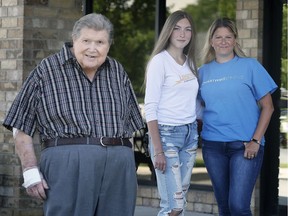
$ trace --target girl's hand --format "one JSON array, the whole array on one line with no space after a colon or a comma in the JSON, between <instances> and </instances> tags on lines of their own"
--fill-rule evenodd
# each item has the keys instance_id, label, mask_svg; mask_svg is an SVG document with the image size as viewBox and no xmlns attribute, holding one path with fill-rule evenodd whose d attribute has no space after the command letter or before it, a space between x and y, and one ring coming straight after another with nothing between
<instances>
[{"instance_id":1,"label":"girl's hand","mask_svg":"<svg viewBox=\"0 0 288 216\"><path fill-rule=\"evenodd\" d=\"M159 152L155 154L154 157L154 168L159 170L163 172L164 174L166 167L166 160L164 152Z\"/></svg>"}]
</instances>

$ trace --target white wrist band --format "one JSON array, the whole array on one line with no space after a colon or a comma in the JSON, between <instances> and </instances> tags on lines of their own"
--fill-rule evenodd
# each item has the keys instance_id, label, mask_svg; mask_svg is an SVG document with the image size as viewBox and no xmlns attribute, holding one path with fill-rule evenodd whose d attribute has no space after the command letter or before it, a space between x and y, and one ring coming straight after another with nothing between
<instances>
[{"instance_id":1,"label":"white wrist band","mask_svg":"<svg viewBox=\"0 0 288 216\"><path fill-rule=\"evenodd\" d=\"M39 171L38 168L34 167L36 168L32 168L27 170L23 172L24 182L22 185L23 187L28 188L36 184L41 182L41 176Z\"/></svg>"},{"instance_id":2,"label":"white wrist band","mask_svg":"<svg viewBox=\"0 0 288 216\"><path fill-rule=\"evenodd\" d=\"M13 137L15 140L17 133L18 135L19 130L17 128L13 128Z\"/></svg>"}]
</instances>

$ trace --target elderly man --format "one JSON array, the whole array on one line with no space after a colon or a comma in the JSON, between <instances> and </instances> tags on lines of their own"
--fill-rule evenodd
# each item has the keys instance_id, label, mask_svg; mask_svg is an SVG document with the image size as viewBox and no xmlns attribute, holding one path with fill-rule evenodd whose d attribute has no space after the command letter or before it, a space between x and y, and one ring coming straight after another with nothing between
<instances>
[{"instance_id":1,"label":"elderly man","mask_svg":"<svg viewBox=\"0 0 288 216\"><path fill-rule=\"evenodd\" d=\"M13 131L17 153L21 161L23 172L24 181L23 185L30 196L44 200L44 215L49 216L134 216L137 183L134 156L131 143L128 139L132 137L133 132L143 127L142 119L136 98L129 79L121 64L107 55L113 39L113 26L107 18L100 14L90 14L81 18L75 23L72 34L72 43L66 43L59 52L46 58L31 72L7 114L3 124L7 128ZM32 137L36 130L39 130L42 146L40 163L38 164L32 142Z\"/></svg>"}]
</instances>

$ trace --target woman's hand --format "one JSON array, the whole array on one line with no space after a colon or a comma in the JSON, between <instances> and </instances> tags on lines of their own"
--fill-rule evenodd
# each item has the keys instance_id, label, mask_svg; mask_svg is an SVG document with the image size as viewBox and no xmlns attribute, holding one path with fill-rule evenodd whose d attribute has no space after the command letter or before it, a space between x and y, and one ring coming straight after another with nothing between
<instances>
[{"instance_id":1,"label":"woman's hand","mask_svg":"<svg viewBox=\"0 0 288 216\"><path fill-rule=\"evenodd\" d=\"M244 157L248 159L252 159L256 157L260 147L260 145L253 141L249 141L251 142L244 142L245 147L244 156Z\"/></svg>"}]
</instances>

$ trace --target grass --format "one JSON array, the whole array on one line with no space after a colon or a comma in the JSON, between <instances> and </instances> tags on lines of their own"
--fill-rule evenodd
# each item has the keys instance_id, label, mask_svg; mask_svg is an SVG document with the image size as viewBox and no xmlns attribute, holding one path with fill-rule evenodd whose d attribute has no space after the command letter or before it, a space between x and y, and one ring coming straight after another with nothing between
<instances>
[{"instance_id":1,"label":"grass","mask_svg":"<svg viewBox=\"0 0 288 216\"><path fill-rule=\"evenodd\" d=\"M196 158L196 162L194 167L205 167L205 165L203 159L200 159Z\"/></svg>"}]
</instances>

